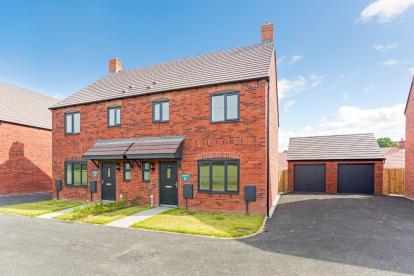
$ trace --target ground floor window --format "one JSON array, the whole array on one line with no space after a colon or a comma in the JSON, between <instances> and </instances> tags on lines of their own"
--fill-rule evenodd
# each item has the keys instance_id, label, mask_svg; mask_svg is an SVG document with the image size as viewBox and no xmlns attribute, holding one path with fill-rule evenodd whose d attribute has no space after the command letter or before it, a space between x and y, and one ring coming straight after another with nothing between
<instances>
[{"instance_id":1,"label":"ground floor window","mask_svg":"<svg viewBox=\"0 0 414 276\"><path fill-rule=\"evenodd\" d=\"M150 162L143 162L142 167L142 178L143 182L150 182L150 172L151 166Z\"/></svg>"},{"instance_id":2,"label":"ground floor window","mask_svg":"<svg viewBox=\"0 0 414 276\"><path fill-rule=\"evenodd\" d=\"M131 164L127 162L125 162L124 165L124 181L130 181L131 179Z\"/></svg>"},{"instance_id":3,"label":"ground floor window","mask_svg":"<svg viewBox=\"0 0 414 276\"><path fill-rule=\"evenodd\" d=\"M65 164L65 181L66 185L79 186L86 186L87 184L87 162L85 161L66 161Z\"/></svg>"},{"instance_id":4,"label":"ground floor window","mask_svg":"<svg viewBox=\"0 0 414 276\"><path fill-rule=\"evenodd\" d=\"M211 160L200 160L198 163L198 185L199 191L203 192L220 193L237 193L239 190L239 160L235 159L213 159Z\"/></svg>"}]
</instances>

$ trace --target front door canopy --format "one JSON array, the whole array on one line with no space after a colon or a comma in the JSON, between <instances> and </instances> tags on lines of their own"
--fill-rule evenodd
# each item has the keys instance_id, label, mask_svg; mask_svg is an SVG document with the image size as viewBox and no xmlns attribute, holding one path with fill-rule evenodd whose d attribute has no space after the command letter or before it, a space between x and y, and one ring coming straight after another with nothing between
<instances>
[{"instance_id":1,"label":"front door canopy","mask_svg":"<svg viewBox=\"0 0 414 276\"><path fill-rule=\"evenodd\" d=\"M118 140L104 140L98 141L89 149L85 152L83 156L85 159L96 160L121 160L126 159L130 160L135 159L159 159L164 158L181 159L182 155L182 143L185 137L177 136L175 137L164 137L142 138Z\"/></svg>"}]
</instances>

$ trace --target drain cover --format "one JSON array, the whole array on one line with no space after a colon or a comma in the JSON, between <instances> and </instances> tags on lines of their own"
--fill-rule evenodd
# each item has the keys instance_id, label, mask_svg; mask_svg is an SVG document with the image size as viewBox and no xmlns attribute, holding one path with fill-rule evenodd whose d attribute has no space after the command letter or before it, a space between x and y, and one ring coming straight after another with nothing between
<instances>
[{"instance_id":1,"label":"drain cover","mask_svg":"<svg viewBox=\"0 0 414 276\"><path fill-rule=\"evenodd\" d=\"M123 263L128 263L141 262L146 259L152 258L152 257L156 256L156 253L151 251L145 250L132 250L123 254L111 259L113 261Z\"/></svg>"}]
</instances>

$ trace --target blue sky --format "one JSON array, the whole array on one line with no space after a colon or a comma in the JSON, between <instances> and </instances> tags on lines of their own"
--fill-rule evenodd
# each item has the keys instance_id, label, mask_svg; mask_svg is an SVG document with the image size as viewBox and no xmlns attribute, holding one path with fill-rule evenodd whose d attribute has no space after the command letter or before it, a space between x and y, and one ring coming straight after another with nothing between
<instances>
[{"instance_id":1,"label":"blue sky","mask_svg":"<svg viewBox=\"0 0 414 276\"><path fill-rule=\"evenodd\" d=\"M314 0L264 1L50 1L0 1L0 80L56 97L66 97L106 74L108 59L118 55L126 68L134 68L193 55L258 43L260 26L269 20L275 24L275 39L278 62L278 73L280 97L280 150L287 148L288 136L296 136L356 132L373 132L378 136L389 136L396 140L404 137L404 121L403 110L414 70L414 39L412 27L414 23L414 0L344 0L330 1Z\"/></svg>"}]
</instances>

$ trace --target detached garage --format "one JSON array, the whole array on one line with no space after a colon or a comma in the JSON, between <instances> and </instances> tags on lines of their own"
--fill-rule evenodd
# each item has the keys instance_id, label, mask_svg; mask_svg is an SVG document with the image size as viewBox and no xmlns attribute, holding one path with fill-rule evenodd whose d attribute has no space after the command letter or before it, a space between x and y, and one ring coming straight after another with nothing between
<instances>
[{"instance_id":1,"label":"detached garage","mask_svg":"<svg viewBox=\"0 0 414 276\"><path fill-rule=\"evenodd\" d=\"M289 191L315 192L342 193L375 194L382 194L383 169L385 158L377 143L373 134L353 134L351 135L342 135L299 137L290 138L288 153L287 157L288 165L288 185Z\"/></svg>"}]
</instances>

